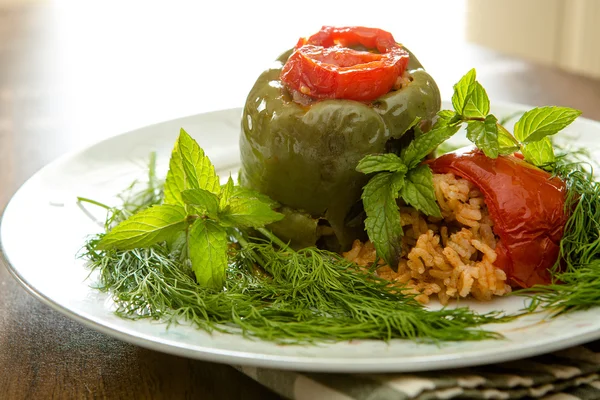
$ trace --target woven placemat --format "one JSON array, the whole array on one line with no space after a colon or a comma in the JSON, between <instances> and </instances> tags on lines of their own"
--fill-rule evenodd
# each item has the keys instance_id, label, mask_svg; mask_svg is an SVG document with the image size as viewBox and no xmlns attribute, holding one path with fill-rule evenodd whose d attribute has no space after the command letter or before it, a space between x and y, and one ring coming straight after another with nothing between
<instances>
[{"instance_id":1,"label":"woven placemat","mask_svg":"<svg viewBox=\"0 0 600 400\"><path fill-rule=\"evenodd\" d=\"M334 400L390 400L417 399L421 400L438 399L508 399L537 398L552 400L600 399L600 340L588 344L544 355L516 361L477 367L440 371L433 371L408 374L404 373L388 374L335 374L295 372L249 367L237 367L242 372L285 398L300 400L329 399Z\"/></svg>"}]
</instances>

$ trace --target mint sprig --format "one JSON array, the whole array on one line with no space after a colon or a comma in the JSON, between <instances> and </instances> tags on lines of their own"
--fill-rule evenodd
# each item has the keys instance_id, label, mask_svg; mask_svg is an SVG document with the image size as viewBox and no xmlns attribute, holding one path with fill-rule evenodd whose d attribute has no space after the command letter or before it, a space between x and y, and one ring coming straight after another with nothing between
<instances>
[{"instance_id":1,"label":"mint sprig","mask_svg":"<svg viewBox=\"0 0 600 400\"><path fill-rule=\"evenodd\" d=\"M181 157L184 174L176 179L182 179L186 189L202 189L218 195L221 190L219 178L215 171L214 167L208 157L205 155L203 150L198 144L185 130L181 129L179 137L177 141L177 152Z\"/></svg>"},{"instance_id":2,"label":"mint sprig","mask_svg":"<svg viewBox=\"0 0 600 400\"><path fill-rule=\"evenodd\" d=\"M574 121L577 117L581 115L581 111L565 107L548 106L533 109L524 113L514 126L514 135L516 139L525 144L541 141L546 137L556 134Z\"/></svg>"},{"instance_id":3,"label":"mint sprig","mask_svg":"<svg viewBox=\"0 0 600 400\"><path fill-rule=\"evenodd\" d=\"M476 80L476 73L475 69L470 69L454 86L454 93L452 97L452 104L456 114L460 115L464 115L464 110L469 100L474 89L474 84Z\"/></svg>"},{"instance_id":4,"label":"mint sprig","mask_svg":"<svg viewBox=\"0 0 600 400\"><path fill-rule=\"evenodd\" d=\"M218 218L219 206L220 201L219 196L207 190L196 188L198 189L187 189L181 192L182 200L189 206L194 207L196 212L201 215L205 215L212 218Z\"/></svg>"},{"instance_id":5,"label":"mint sprig","mask_svg":"<svg viewBox=\"0 0 600 400\"><path fill-rule=\"evenodd\" d=\"M203 286L219 289L223 287L227 265L228 239L232 229L245 228L260 228L265 225L282 219L283 215L272 210L278 204L266 196L250 189L235 187L231 176L225 185L221 186L219 178L212 163L198 144L186 131L182 129L172 152L164 190L165 196L163 204L151 207L132 216L115 227L103 237L98 245L99 250L117 249L122 250L148 247L161 242L168 242L171 248L184 249L199 284Z\"/></svg>"},{"instance_id":6,"label":"mint sprig","mask_svg":"<svg viewBox=\"0 0 600 400\"><path fill-rule=\"evenodd\" d=\"M451 137L458 131L459 127L458 123L451 123L444 119L438 119L438 121L428 133L422 133L418 125L414 126L415 134L416 138L405 148L401 152L402 162L406 164L407 169L415 168L421 161L441 144Z\"/></svg>"},{"instance_id":7,"label":"mint sprig","mask_svg":"<svg viewBox=\"0 0 600 400\"><path fill-rule=\"evenodd\" d=\"M396 200L398 197L398 187L403 179L402 174L398 172L395 173L383 172L374 176L363 189L362 200L367 216L365 222L365 226L370 239L374 244L377 250L378 256L382 258L391 266L397 266L401 253L401 241L403 232L399 217L399 210Z\"/></svg>"},{"instance_id":8,"label":"mint sprig","mask_svg":"<svg viewBox=\"0 0 600 400\"><path fill-rule=\"evenodd\" d=\"M400 197L407 203L426 215L436 217L442 217L440 209L436 201L435 193L433 189L433 175L431 170L428 165L423 164L416 167L407 174L404 184L401 188Z\"/></svg>"},{"instance_id":9,"label":"mint sprig","mask_svg":"<svg viewBox=\"0 0 600 400\"><path fill-rule=\"evenodd\" d=\"M462 115L469 118L485 118L488 114L490 110L490 102L487 94L485 90L479 82L475 81L472 85L472 89L471 89L466 101Z\"/></svg>"},{"instance_id":10,"label":"mint sprig","mask_svg":"<svg viewBox=\"0 0 600 400\"><path fill-rule=\"evenodd\" d=\"M356 169L360 172L367 174L385 171L407 173L407 167L397 155L392 153L387 153L385 154L378 154L365 157L359 161Z\"/></svg>"},{"instance_id":11,"label":"mint sprig","mask_svg":"<svg viewBox=\"0 0 600 400\"><path fill-rule=\"evenodd\" d=\"M545 137L541 140L522 145L521 149L522 153L527 161L535 165L543 166L555 160L554 152L551 140L547 137Z\"/></svg>"},{"instance_id":12,"label":"mint sprig","mask_svg":"<svg viewBox=\"0 0 600 400\"><path fill-rule=\"evenodd\" d=\"M476 78L476 70L472 69L464 75L454 87L452 102L454 110L442 110L438 112L436 122L430 131L422 133L418 118L407 128L413 130L415 139L398 154L378 154L365 156L357 166L357 171L374 175L363 189L362 199L367 217L365 227L370 240L374 243L378 254L390 267L395 268L399 262L401 248L400 244L403 233L399 209L396 203L397 198L428 216L441 217L441 213L435 197L432 172L422 161L466 124L467 138L483 151L486 156L492 158L521 151L527 161L537 166L546 167L554 161L555 157L549 136L554 135L574 121L582 112L564 107L542 107L526 112L515 125L515 137L490 112L490 102L486 91Z\"/></svg>"},{"instance_id":13,"label":"mint sprig","mask_svg":"<svg viewBox=\"0 0 600 400\"><path fill-rule=\"evenodd\" d=\"M445 120L439 120L432 129L425 133L421 132L418 122L411 125L416 137L399 155L390 153L369 155L364 157L357 166L357 171L367 174L376 173L363 188L362 199L366 214L365 227L370 240L374 243L378 254L390 267L396 268L401 257L401 241L403 233L400 217L400 212L396 201L399 197L407 204L419 210L427 215L441 217L440 207L436 204L431 169L420 162L439 145L457 132L458 128L457 124L450 124Z\"/></svg>"},{"instance_id":14,"label":"mint sprig","mask_svg":"<svg viewBox=\"0 0 600 400\"><path fill-rule=\"evenodd\" d=\"M275 205L268 202L263 199L255 191L246 190L246 191L234 193L232 197L228 200L227 205L223 208L223 212L221 218L221 222L227 226L249 228L260 228L270 223L281 219L283 215L276 212L272 209Z\"/></svg>"},{"instance_id":15,"label":"mint sprig","mask_svg":"<svg viewBox=\"0 0 600 400\"><path fill-rule=\"evenodd\" d=\"M483 121L475 120L469 121L467 124L467 137L471 142L475 143L478 148L483 149L486 155L491 158L496 158L499 154L500 150L498 126L496 117L493 115L486 115Z\"/></svg>"},{"instance_id":16,"label":"mint sprig","mask_svg":"<svg viewBox=\"0 0 600 400\"><path fill-rule=\"evenodd\" d=\"M101 250L112 248L118 248L123 250L141 247L147 247L155 243L169 239L172 235L184 229L186 225L186 212L184 208L178 205L170 205L164 204L150 207L132 216L112 229L110 233L104 236L97 248Z\"/></svg>"},{"instance_id":17,"label":"mint sprig","mask_svg":"<svg viewBox=\"0 0 600 400\"><path fill-rule=\"evenodd\" d=\"M494 158L502 154L510 154L520 150L528 162L540 167L546 167L555 161L551 143L548 137L556 134L570 124L580 115L581 111L565 107L538 107L524 113L515 125L514 136L490 113L490 103L486 91L476 79L476 73L473 68L455 85L452 100L454 111L444 110L438 113L439 117L456 123L467 123L467 138L471 141L489 157Z\"/></svg>"},{"instance_id":18,"label":"mint sprig","mask_svg":"<svg viewBox=\"0 0 600 400\"><path fill-rule=\"evenodd\" d=\"M187 237L187 251L198 283L203 286L219 289L223 287L226 277L227 260L228 238L228 234L225 228L213 220L197 219L190 227Z\"/></svg>"}]
</instances>

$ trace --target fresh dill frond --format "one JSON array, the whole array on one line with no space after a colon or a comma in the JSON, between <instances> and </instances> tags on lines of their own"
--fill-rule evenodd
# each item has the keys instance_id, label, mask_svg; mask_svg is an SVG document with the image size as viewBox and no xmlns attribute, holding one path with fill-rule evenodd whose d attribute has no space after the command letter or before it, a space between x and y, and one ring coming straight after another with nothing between
<instances>
[{"instance_id":1,"label":"fresh dill frond","mask_svg":"<svg viewBox=\"0 0 600 400\"><path fill-rule=\"evenodd\" d=\"M153 205L160 204L164 197L164 181L158 178L156 174L156 152L150 153L148 165L148 173L147 180L142 182L136 180L122 192L117 196L122 202L121 207L111 209L111 212L107 219L107 229L130 217L132 215Z\"/></svg>"},{"instance_id":2,"label":"fresh dill frond","mask_svg":"<svg viewBox=\"0 0 600 400\"><path fill-rule=\"evenodd\" d=\"M117 315L132 319L146 318L174 323L187 322L203 330L242 334L246 336L284 343L304 343L358 339L381 339L405 338L425 341L476 340L500 338L499 334L481 329L482 324L510 320L500 312L481 314L464 307L429 311L414 299L414 295L394 286L335 253L313 248L294 251L265 228L255 230L268 239L260 239L232 227L228 232L236 239L229 245L227 277L223 291L199 285L189 264L174 246L159 243L143 249L121 250L110 248L101 250L99 244L106 233L94 236L87 241L82 254L91 269L98 273L98 289L109 293L115 303ZM109 232L117 223L163 200L163 185L155 175L155 158L151 157L148 182L134 182L120 197L124 204L119 208L112 208L89 199L80 199L108 209L105 231Z\"/></svg>"},{"instance_id":3,"label":"fresh dill frond","mask_svg":"<svg viewBox=\"0 0 600 400\"><path fill-rule=\"evenodd\" d=\"M293 251L268 231L261 228L257 231L268 239L259 239L237 229L231 229L230 234L236 239L229 247L229 264L224 291L198 286L193 272L182 256L162 243L146 249L120 250L98 250L97 245L103 234L93 237L86 243L83 255L91 269L99 273L98 289L109 293L117 307L116 313L125 318L135 319L146 318L173 323L187 322L203 330L224 332L283 343L307 343L359 339L389 340L399 338L428 341L478 340L500 338L499 334L481 329L483 324L509 321L515 317L498 312L480 314L466 307L429 310L416 301L413 294L375 276L372 270L364 269L334 253L314 248ZM600 305L600 183L595 181L591 170L582 164L583 153L559 154L553 169L567 184L566 208L570 214L561 243L561 260L552 271L554 284L517 292L532 297L530 312L539 306L556 314ZM81 200L107 208L106 231L122 220L163 200L163 183L156 178L154 156L149 165L148 182L134 182L120 197L124 204L117 209L87 199Z\"/></svg>"},{"instance_id":4,"label":"fresh dill frond","mask_svg":"<svg viewBox=\"0 0 600 400\"><path fill-rule=\"evenodd\" d=\"M107 215L103 225L106 232L119 223L127 219L132 215L153 205L159 204L163 201L164 195L164 181L158 178L156 174L156 153L151 151L149 159L147 180L143 181L135 180L124 190L117 196L122 203L120 207L111 207L95 200L83 197L77 197L78 203L86 203L101 207L107 210Z\"/></svg>"},{"instance_id":5,"label":"fresh dill frond","mask_svg":"<svg viewBox=\"0 0 600 400\"><path fill-rule=\"evenodd\" d=\"M446 340L476 340L499 338L499 334L477 328L483 324L509 319L498 312L481 315L467 308L447 308L437 311L428 311L410 295L389 287L389 283L361 271L359 267L334 253L313 248L297 251L277 249L269 242L250 239L243 248L231 248L231 263L225 289L221 291L201 287L196 282L190 269L171 255L164 246L156 245L148 249L97 251L94 247L99 238L88 241L85 257L89 260L91 268L99 273L99 289L109 292L117 307L117 315L132 319L147 318L172 322L187 321L204 330L232 333L283 343L303 343L357 339L383 339L404 338L439 341ZM264 272L257 268L259 258L265 265Z\"/></svg>"},{"instance_id":6,"label":"fresh dill frond","mask_svg":"<svg viewBox=\"0 0 600 400\"><path fill-rule=\"evenodd\" d=\"M577 151L569 155L564 153L560 155L554 169L556 174L566 182L567 190L565 209L570 216L564 228L564 234L560 244L560 254L559 259L552 270L553 284L544 286L538 285L527 291L521 292L532 296L533 301L530 309L540 306L546 309L552 309L555 314L559 314L569 311L583 310L596 306L600 306L600 183L595 180L593 170L593 164L589 158L585 162L586 156L585 152Z\"/></svg>"},{"instance_id":7,"label":"fresh dill frond","mask_svg":"<svg viewBox=\"0 0 600 400\"><path fill-rule=\"evenodd\" d=\"M306 248L298 251L276 249L271 243L252 240L238 252L236 262L246 262L248 271L250 266L265 260L264 270L270 275L260 283L261 299L270 292L277 295L268 297L273 301L272 306L280 310L290 307L300 312L307 320L285 326L286 332L300 333L306 329L303 322L309 322L311 326L318 327L319 331L310 332L310 336L340 340L356 338L374 339L411 338L425 338L437 340L474 340L500 337L494 333L472 328L490 322L498 322L502 317L500 312L481 315L466 308L448 309L429 311L414 299L414 295L403 291L397 287L390 287L389 282L376 277L335 253L314 248Z\"/></svg>"}]
</instances>

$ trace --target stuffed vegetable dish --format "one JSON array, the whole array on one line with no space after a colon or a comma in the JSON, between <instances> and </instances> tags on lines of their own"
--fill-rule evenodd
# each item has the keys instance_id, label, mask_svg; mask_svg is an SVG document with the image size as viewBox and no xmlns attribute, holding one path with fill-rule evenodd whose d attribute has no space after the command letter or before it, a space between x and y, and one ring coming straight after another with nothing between
<instances>
[{"instance_id":1,"label":"stuffed vegetable dish","mask_svg":"<svg viewBox=\"0 0 600 400\"><path fill-rule=\"evenodd\" d=\"M242 163L241 184L266 194L283 205L284 219L271 227L276 234L296 247L305 247L321 243L333 250L347 250L353 241L363 233L361 190L369 178L355 170L357 163L368 154L388 152L400 148L412 138L411 124L419 117L424 130L428 129L441 104L439 91L433 79L409 51L395 41L390 33L377 29L324 27L321 31L307 39L301 39L296 46L279 57L277 66L266 71L260 76L250 92L244 109L240 147Z\"/></svg>"},{"instance_id":2,"label":"stuffed vegetable dish","mask_svg":"<svg viewBox=\"0 0 600 400\"><path fill-rule=\"evenodd\" d=\"M325 27L284 53L258 79L247 97L241 121L239 182L221 180L202 146L182 129L172 151L166 180L158 181L152 161L147 186L134 185L123 195L124 205L113 208L85 198L79 200L107 208L106 230L88 240L83 254L92 269L99 272L100 288L110 292L118 313L124 317L190 321L203 330L237 333L282 343L308 343L325 340L414 338L436 340L481 340L501 337L498 333L481 329L484 324L506 322L518 316L494 309L494 296L526 296L531 306L525 313L547 308L554 315L600 305L600 187L590 167L594 162L581 150L557 146L553 136L572 123L582 112L567 107L541 106L522 113L512 128L503 117L491 113L489 97L471 69L455 84L450 109L442 110L438 86L411 52L386 31L367 27ZM491 312L479 313L457 301L464 298L490 302ZM448 140L460 131L473 145L448 152ZM451 306L438 309L423 305L435 301Z\"/></svg>"},{"instance_id":3,"label":"stuffed vegetable dish","mask_svg":"<svg viewBox=\"0 0 600 400\"><path fill-rule=\"evenodd\" d=\"M524 287L551 282L548 269L556 262L565 219L564 208L565 187L561 180L514 157L490 158L481 153L464 156L447 156L411 171L396 171L398 181L387 186L399 185L408 178L399 206L398 224L388 224L393 234L382 240L390 243L365 242L365 210L361 195L372 171L356 169L360 159L373 154L402 155L419 135L427 135L437 117L441 102L438 88L413 55L385 31L361 27L325 28L299 43L278 59L278 66L262 73L249 95L244 109L240 144L242 163L241 184L268 195L282 205L283 220L270 225L273 232L296 247L320 246L343 253L347 259L367 268L380 258L383 265L377 272L380 276L410 288L423 303L435 293L444 304L450 298L472 294L477 299L488 300L494 295L503 295L511 291L511 284Z\"/></svg>"}]
</instances>

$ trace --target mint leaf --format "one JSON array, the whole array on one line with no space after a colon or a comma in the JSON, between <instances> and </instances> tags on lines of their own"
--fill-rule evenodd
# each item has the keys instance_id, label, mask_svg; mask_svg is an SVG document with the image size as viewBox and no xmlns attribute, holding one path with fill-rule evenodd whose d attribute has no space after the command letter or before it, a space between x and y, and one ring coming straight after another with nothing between
<instances>
[{"instance_id":1,"label":"mint leaf","mask_svg":"<svg viewBox=\"0 0 600 400\"><path fill-rule=\"evenodd\" d=\"M442 110L437 113L437 118L433 127L435 128L439 128L443 126L452 125L457 125L462 122L462 116L453 111L447 110Z\"/></svg>"},{"instance_id":2,"label":"mint leaf","mask_svg":"<svg viewBox=\"0 0 600 400\"><path fill-rule=\"evenodd\" d=\"M478 118L485 118L488 114L490 110L490 103L489 98L485 90L479 82L475 81L473 84L473 88L470 94L468 95L465 106L462 113L465 117Z\"/></svg>"},{"instance_id":3,"label":"mint leaf","mask_svg":"<svg viewBox=\"0 0 600 400\"><path fill-rule=\"evenodd\" d=\"M387 264L392 268L396 269L401 255L401 241L403 234L402 227L400 221L399 209L396 202L398 192L394 190L393 185L398 173L390 173L384 172L376 175L363 187L362 200L367 217L365 221L365 225L369 238L377 250L378 256L384 259Z\"/></svg>"},{"instance_id":4,"label":"mint leaf","mask_svg":"<svg viewBox=\"0 0 600 400\"><path fill-rule=\"evenodd\" d=\"M220 290L223 286L226 276L226 270L228 263L227 253L228 247L228 237L225 229L213 221L202 219L197 219L192 225L188 233L188 255L198 283L203 286Z\"/></svg>"},{"instance_id":5,"label":"mint leaf","mask_svg":"<svg viewBox=\"0 0 600 400\"><path fill-rule=\"evenodd\" d=\"M234 186L233 191L232 197L240 197L240 198L244 197L248 198L249 197L255 198L268 205L272 208L279 207L279 203L275 201L268 196L252 189L240 186Z\"/></svg>"},{"instance_id":6,"label":"mint leaf","mask_svg":"<svg viewBox=\"0 0 600 400\"><path fill-rule=\"evenodd\" d=\"M408 204L427 215L437 217L442 217L439 207L436 200L433 183L433 175L429 165L421 165L407 173L405 182L400 192L401 198Z\"/></svg>"},{"instance_id":7,"label":"mint leaf","mask_svg":"<svg viewBox=\"0 0 600 400\"><path fill-rule=\"evenodd\" d=\"M385 153L387 154L368 155L359 161L356 170L365 174L384 171L397 172L407 172L407 167L397 155L392 153Z\"/></svg>"},{"instance_id":8,"label":"mint leaf","mask_svg":"<svg viewBox=\"0 0 600 400\"><path fill-rule=\"evenodd\" d=\"M222 223L230 226L259 228L273 222L281 220L284 216L272 209L273 201L265 201L260 197L255 196L250 190L244 193L239 192L229 199L228 204L221 212L219 216Z\"/></svg>"},{"instance_id":9,"label":"mint leaf","mask_svg":"<svg viewBox=\"0 0 600 400\"><path fill-rule=\"evenodd\" d=\"M179 150L179 140L178 138L173 149L169 163L169 169L166 178L164 188L164 204L171 204L185 206L181 196L181 192L186 189L185 180L185 173L183 167L183 162Z\"/></svg>"},{"instance_id":10,"label":"mint leaf","mask_svg":"<svg viewBox=\"0 0 600 400\"><path fill-rule=\"evenodd\" d=\"M168 239L174 234L182 230L186 227L186 211L182 206L174 205L157 205L146 209L132 216L118 225L114 228L102 238L98 245L98 249L102 250L114 248L124 250L150 246L154 244Z\"/></svg>"},{"instance_id":11,"label":"mint leaf","mask_svg":"<svg viewBox=\"0 0 600 400\"><path fill-rule=\"evenodd\" d=\"M455 110L458 114L463 115L464 110L467 104L468 99L474 88L474 86L476 75L475 69L472 69L460 79L458 83L454 85L454 93L452 97L452 103Z\"/></svg>"},{"instance_id":12,"label":"mint leaf","mask_svg":"<svg viewBox=\"0 0 600 400\"><path fill-rule=\"evenodd\" d=\"M183 201L187 204L206 212L207 215L212 217L216 216L218 211L219 205L219 200L218 196L212 193L207 190L199 189L187 189L182 192L181 193Z\"/></svg>"},{"instance_id":13,"label":"mint leaf","mask_svg":"<svg viewBox=\"0 0 600 400\"><path fill-rule=\"evenodd\" d=\"M555 134L573 122L581 113L581 111L565 107L546 106L533 109L524 113L515 125L514 132L516 138L523 143L529 143L538 141L547 136Z\"/></svg>"},{"instance_id":14,"label":"mint leaf","mask_svg":"<svg viewBox=\"0 0 600 400\"><path fill-rule=\"evenodd\" d=\"M515 141L510 133L501 124L497 125L498 131L498 143L499 147L498 152L503 155L512 154L521 148L515 143Z\"/></svg>"},{"instance_id":15,"label":"mint leaf","mask_svg":"<svg viewBox=\"0 0 600 400\"><path fill-rule=\"evenodd\" d=\"M398 197L398 194L404 185L405 183L405 173L399 172L395 173L393 173L390 182L391 180L391 189L396 198Z\"/></svg>"},{"instance_id":16,"label":"mint leaf","mask_svg":"<svg viewBox=\"0 0 600 400\"><path fill-rule=\"evenodd\" d=\"M456 116L456 112L455 112L451 110L440 110L437 114L438 118L446 121L450 121L452 119Z\"/></svg>"},{"instance_id":17,"label":"mint leaf","mask_svg":"<svg viewBox=\"0 0 600 400\"><path fill-rule=\"evenodd\" d=\"M165 204L175 204L183 206L185 204L180 193L187 189L204 189L216 194L220 193L219 179L215 172L214 167L204 152L193 138L182 129L173 149L169 163L169 168L165 182L164 191L165 196L164 201Z\"/></svg>"},{"instance_id":18,"label":"mint leaf","mask_svg":"<svg viewBox=\"0 0 600 400\"><path fill-rule=\"evenodd\" d=\"M525 144L521 149L526 161L527 161L537 166L542 166L546 165L555 161L555 157L552 144L548 137L544 137L542 140Z\"/></svg>"},{"instance_id":19,"label":"mint leaf","mask_svg":"<svg viewBox=\"0 0 600 400\"><path fill-rule=\"evenodd\" d=\"M185 189L203 189L219 195L221 189L219 179L215 172L214 167L202 149L194 139L182 128L178 140L178 150L182 160L183 169L185 176Z\"/></svg>"},{"instance_id":20,"label":"mint leaf","mask_svg":"<svg viewBox=\"0 0 600 400\"><path fill-rule=\"evenodd\" d=\"M226 184L221 186L221 192L219 204L219 208L222 209L227 205L231 196L233 195L234 191L234 182L232 178L230 176Z\"/></svg>"},{"instance_id":21,"label":"mint leaf","mask_svg":"<svg viewBox=\"0 0 600 400\"><path fill-rule=\"evenodd\" d=\"M402 151L400 157L409 170L413 168L417 165L430 153L439 145L444 142L456 133L459 128L458 124L447 125L443 124L440 125L436 124L431 130L416 138L406 147Z\"/></svg>"},{"instance_id":22,"label":"mint leaf","mask_svg":"<svg viewBox=\"0 0 600 400\"><path fill-rule=\"evenodd\" d=\"M487 115L484 121L469 121L467 127L467 138L471 141L476 144L476 146L484 152L487 157L492 158L497 158L499 151L498 130L496 117L492 115Z\"/></svg>"}]
</instances>

